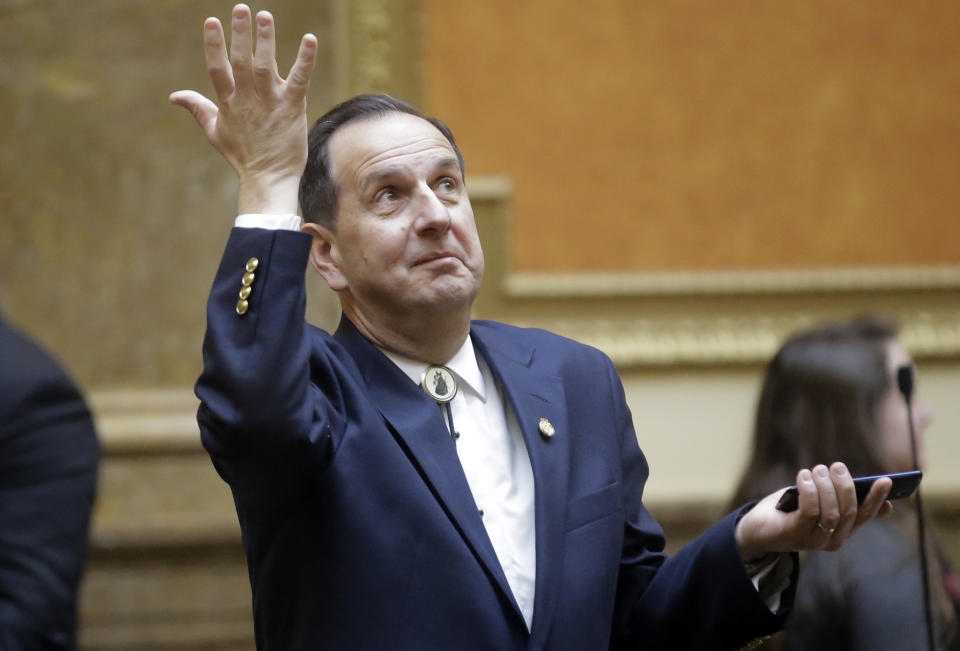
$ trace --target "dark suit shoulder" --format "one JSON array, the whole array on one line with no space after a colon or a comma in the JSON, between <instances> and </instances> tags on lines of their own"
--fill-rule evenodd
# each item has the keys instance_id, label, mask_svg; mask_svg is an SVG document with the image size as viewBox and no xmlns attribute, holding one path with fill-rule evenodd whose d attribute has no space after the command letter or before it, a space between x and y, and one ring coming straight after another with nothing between
<instances>
[{"instance_id":1,"label":"dark suit shoulder","mask_svg":"<svg viewBox=\"0 0 960 651\"><path fill-rule=\"evenodd\" d=\"M18 330L0 321L0 434L0 525L0 648L32 649L75 648L74 639L77 590L86 554L90 515L94 499L99 448L91 417L79 391L52 356Z\"/></svg>"},{"instance_id":2,"label":"dark suit shoulder","mask_svg":"<svg viewBox=\"0 0 960 651\"><path fill-rule=\"evenodd\" d=\"M515 326L492 320L475 320L471 323L473 328L494 338L503 337L531 346L546 345L544 346L558 347L562 350L589 356L608 358L606 354L595 347L541 328L530 328Z\"/></svg>"},{"instance_id":3,"label":"dark suit shoulder","mask_svg":"<svg viewBox=\"0 0 960 651\"><path fill-rule=\"evenodd\" d=\"M7 422L21 414L51 403L82 401L80 393L73 382L55 359L37 344L19 330L0 320L0 359L4 360L0 368L0 422Z\"/></svg>"}]
</instances>

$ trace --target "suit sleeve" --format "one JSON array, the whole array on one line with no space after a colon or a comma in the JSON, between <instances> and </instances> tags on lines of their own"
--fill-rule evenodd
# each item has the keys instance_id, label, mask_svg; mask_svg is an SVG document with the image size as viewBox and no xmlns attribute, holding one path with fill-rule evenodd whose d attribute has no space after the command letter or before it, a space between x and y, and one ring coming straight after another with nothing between
<instances>
[{"instance_id":1,"label":"suit sleeve","mask_svg":"<svg viewBox=\"0 0 960 651\"><path fill-rule=\"evenodd\" d=\"M0 423L0 649L74 649L78 588L88 550L89 523L96 490L97 467L100 451L90 414L78 390L51 358L27 339L0 324Z\"/></svg>"},{"instance_id":2,"label":"suit sleeve","mask_svg":"<svg viewBox=\"0 0 960 651\"><path fill-rule=\"evenodd\" d=\"M621 382L611 364L608 368L612 389L614 413L618 414L624 491L625 526L611 648L678 649L734 649L755 638L782 628L784 616L771 613L746 573L735 543L734 530L739 513L732 513L670 558L664 554L665 539L662 530L642 503L642 493L648 474L648 465L639 447ZM792 598L792 587L784 597L785 604Z\"/></svg>"},{"instance_id":3,"label":"suit sleeve","mask_svg":"<svg viewBox=\"0 0 960 651\"><path fill-rule=\"evenodd\" d=\"M203 443L221 476L230 484L239 505L272 508L304 491L309 478L306 469L329 454L333 430L341 429L336 410L330 408L330 400L316 388L323 385L329 394L336 395L336 372L319 344L312 350L315 337L305 322L305 272L312 238L302 232L253 228L232 229L207 305L207 328L203 348L204 369L194 389L201 402L198 414Z\"/></svg>"}]
</instances>

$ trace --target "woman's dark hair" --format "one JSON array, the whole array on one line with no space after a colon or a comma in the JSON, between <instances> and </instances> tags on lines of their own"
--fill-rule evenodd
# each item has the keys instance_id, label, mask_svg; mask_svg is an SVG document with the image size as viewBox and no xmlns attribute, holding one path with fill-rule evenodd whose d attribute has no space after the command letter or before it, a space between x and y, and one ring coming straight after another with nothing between
<instances>
[{"instance_id":1,"label":"woman's dark hair","mask_svg":"<svg viewBox=\"0 0 960 651\"><path fill-rule=\"evenodd\" d=\"M328 142L337 129L352 121L380 117L391 112L404 113L424 119L438 129L446 138L456 153L462 174L466 174L464 160L451 131L445 124L434 118L425 117L411 105L385 94L361 94L338 104L319 119L310 130L308 137L308 154L306 166L299 186L299 201L305 221L317 223L336 231L338 189L330 168Z\"/></svg>"},{"instance_id":2,"label":"woman's dark hair","mask_svg":"<svg viewBox=\"0 0 960 651\"><path fill-rule=\"evenodd\" d=\"M878 435L878 414L882 400L893 382L887 367L887 344L897 336L897 326L891 321L865 316L848 322L826 324L791 336L768 364L757 409L751 457L735 493L732 505L737 506L794 483L797 470L842 460L854 476L887 472Z\"/></svg>"}]
</instances>

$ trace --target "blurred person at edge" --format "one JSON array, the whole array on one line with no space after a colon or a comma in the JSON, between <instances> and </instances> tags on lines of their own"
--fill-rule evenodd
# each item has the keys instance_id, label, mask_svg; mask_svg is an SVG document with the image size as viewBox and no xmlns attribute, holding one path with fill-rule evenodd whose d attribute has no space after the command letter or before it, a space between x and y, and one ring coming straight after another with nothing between
<instances>
[{"instance_id":1,"label":"blurred person at edge","mask_svg":"<svg viewBox=\"0 0 960 651\"><path fill-rule=\"evenodd\" d=\"M762 496L792 480L794 467L811 465L825 459L842 459L855 477L913 470L907 403L897 386L897 368L914 363L898 340L896 323L878 318L866 317L844 322L826 324L792 335L769 363L758 404L751 457L730 504L740 504ZM899 503L890 518L868 522L839 552L809 551L801 562L794 609L785 630L768 641L764 649L897 651L925 648L925 623L915 501L911 499ZM956 575L928 535L931 595L937 649L960 649L957 624L960 595ZM912 414L921 468L923 464L923 433L933 416L913 392Z\"/></svg>"},{"instance_id":2,"label":"blurred person at edge","mask_svg":"<svg viewBox=\"0 0 960 651\"><path fill-rule=\"evenodd\" d=\"M48 352L0 318L0 651L44 651L76 648L77 594L87 555L90 518L95 496L100 448L89 411L79 390Z\"/></svg>"}]
</instances>

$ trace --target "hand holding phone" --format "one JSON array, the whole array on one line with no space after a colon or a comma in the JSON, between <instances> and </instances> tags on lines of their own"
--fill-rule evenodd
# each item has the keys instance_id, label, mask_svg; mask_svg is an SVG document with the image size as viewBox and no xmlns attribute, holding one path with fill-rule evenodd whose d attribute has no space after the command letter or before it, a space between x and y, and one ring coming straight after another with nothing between
<instances>
[{"instance_id":1,"label":"hand holding phone","mask_svg":"<svg viewBox=\"0 0 960 651\"><path fill-rule=\"evenodd\" d=\"M887 498L889 500L904 498L910 496L918 486L922 478L922 471L916 470L906 472L877 475L854 478L854 482L858 504L862 503L874 482L878 479L884 477L890 477L893 483ZM796 486L792 486L784 492L777 504L777 509L786 512L795 511L798 507L798 491Z\"/></svg>"}]
</instances>

